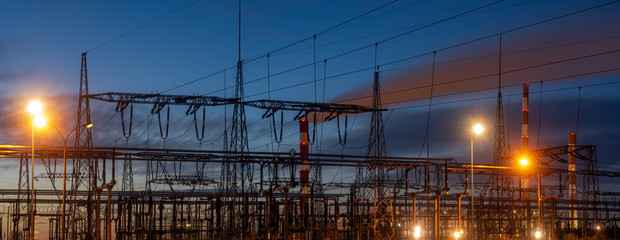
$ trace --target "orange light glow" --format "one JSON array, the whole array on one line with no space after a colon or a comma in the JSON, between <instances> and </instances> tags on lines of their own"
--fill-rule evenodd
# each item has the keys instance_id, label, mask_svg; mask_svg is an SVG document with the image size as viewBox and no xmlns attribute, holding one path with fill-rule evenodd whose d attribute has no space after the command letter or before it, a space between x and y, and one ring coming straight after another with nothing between
<instances>
[{"instance_id":1,"label":"orange light glow","mask_svg":"<svg viewBox=\"0 0 620 240\"><path fill-rule=\"evenodd\" d=\"M529 165L529 161L526 157L522 157L519 161L520 165L523 167L527 167Z\"/></svg>"},{"instance_id":2,"label":"orange light glow","mask_svg":"<svg viewBox=\"0 0 620 240\"><path fill-rule=\"evenodd\" d=\"M422 231L420 230L422 230L420 226L415 226L414 229L414 238L418 239L419 238L421 237L422 233Z\"/></svg>"},{"instance_id":3,"label":"orange light glow","mask_svg":"<svg viewBox=\"0 0 620 240\"><path fill-rule=\"evenodd\" d=\"M46 121L45 117L41 116L38 116L34 118L34 122L35 126L39 127L43 127L46 126Z\"/></svg>"}]
</instances>

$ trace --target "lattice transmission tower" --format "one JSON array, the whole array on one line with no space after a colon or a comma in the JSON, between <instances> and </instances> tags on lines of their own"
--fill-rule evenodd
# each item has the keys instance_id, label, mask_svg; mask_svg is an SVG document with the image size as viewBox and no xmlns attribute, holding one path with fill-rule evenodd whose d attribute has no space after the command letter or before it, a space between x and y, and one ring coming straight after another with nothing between
<instances>
[{"instance_id":1,"label":"lattice transmission tower","mask_svg":"<svg viewBox=\"0 0 620 240\"><path fill-rule=\"evenodd\" d=\"M513 185L510 176L505 173L501 173L492 176L487 182L486 186L494 186L489 189L490 193L490 205L494 206L494 211L489 212L488 219L489 226L487 230L496 234L500 237L505 237L505 235L513 235L515 230L514 221L511 220L513 206L509 200L513 198ZM494 129L494 144L493 165L500 166L509 166L507 159L507 151L504 120L503 99L501 88L502 72L502 53L502 37L500 34L499 45L498 74L498 90L496 108L496 115ZM505 211L509 208L511 211Z\"/></svg>"},{"instance_id":2,"label":"lattice transmission tower","mask_svg":"<svg viewBox=\"0 0 620 240\"><path fill-rule=\"evenodd\" d=\"M393 214L392 201L389 189L390 184L388 170L383 167L372 167L367 179L373 181L373 204L374 206L372 227L374 232L374 239L391 239L393 235ZM385 161L387 156L386 151L386 146L384 132L384 127L382 115L382 111L372 111L368 149L367 152L368 160L372 162ZM375 70L373 84L373 96L372 109L380 109L382 106L380 93L379 72Z\"/></svg>"},{"instance_id":3,"label":"lattice transmission tower","mask_svg":"<svg viewBox=\"0 0 620 240\"><path fill-rule=\"evenodd\" d=\"M95 233L96 223L94 214L95 204L94 192L93 189L97 184L98 169L97 162L87 156L91 154L84 154L85 158L75 160L73 166L73 173L71 187L71 191L69 195L71 199L69 207L69 218L68 223L69 239L95 239ZM89 99L88 97L88 81L86 52L81 55L81 66L80 85L77 114L75 146L82 151L91 152L93 145L91 128L85 127L91 123ZM78 193L82 190L88 191L84 196Z\"/></svg>"}]
</instances>

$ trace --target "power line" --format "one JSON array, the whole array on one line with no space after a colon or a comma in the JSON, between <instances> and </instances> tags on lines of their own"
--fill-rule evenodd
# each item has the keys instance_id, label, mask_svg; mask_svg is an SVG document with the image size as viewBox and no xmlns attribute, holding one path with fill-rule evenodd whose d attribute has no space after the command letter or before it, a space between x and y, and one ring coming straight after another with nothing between
<instances>
[{"instance_id":1,"label":"power line","mask_svg":"<svg viewBox=\"0 0 620 240\"><path fill-rule=\"evenodd\" d=\"M500 0L480 7L469 10L453 16L429 23L415 29L391 37L369 45L346 52L321 60L324 61L333 59L350 54L375 45L379 43L383 43L406 35L432 26L444 22L463 16L496 4L504 0ZM298 41L256 57L250 59L244 60L245 64L261 58L271 55L295 45L308 40L313 39L317 36L324 34L334 29L358 18L380 9L398 1L398 0L393 1L371 10L327 29ZM306 64L299 66L273 74L272 77L297 70L314 65L318 62L316 60L312 63ZM176 89L212 76L221 72L220 71L183 84L173 88L172 89ZM249 81L244 83L247 84L266 79L268 77L263 77ZM202 95L208 95L225 90L221 89L204 94ZM163 92L171 91L170 89Z\"/></svg>"},{"instance_id":2,"label":"power line","mask_svg":"<svg viewBox=\"0 0 620 240\"><path fill-rule=\"evenodd\" d=\"M620 48L615 50L612 50L588 55L551 62L535 65L530 66L512 70L501 72L501 74L513 73L521 71L528 70L535 68L541 67L572 61L608 54L620 52ZM490 74L483 75L471 77L444 82L435 85L446 85L461 82L473 80L488 77L495 75L494 72ZM404 92L408 91L421 89L430 87L430 85L426 85L422 86L402 89L397 90L383 93L383 95L387 95ZM372 97L370 96L365 96L343 100L340 102L346 102L350 101L363 99Z\"/></svg>"},{"instance_id":3,"label":"power line","mask_svg":"<svg viewBox=\"0 0 620 240\"><path fill-rule=\"evenodd\" d=\"M317 45L317 47L323 47L336 44L370 37L390 33L419 27L430 23L426 22L428 23L424 23L407 26L379 32L372 33L340 40L335 41ZM463 16L469 16L481 14L486 13L493 11L505 9L523 5L538 1L539 0L533 0L528 2L518 3L502 7L495 8L484 11L479 11L474 13L470 13ZM272 55L275 56L311 49L313 47L306 47L291 50L290 51L282 52ZM355 23L350 24L345 27L355 24L372 19L371 18ZM342 28L333 30L336 31L345 28L344 26ZM415 2L410 5L412 5L420 2ZM385 13L375 16L376 17L384 14ZM399 8L398 10L403 9Z\"/></svg>"},{"instance_id":4,"label":"power line","mask_svg":"<svg viewBox=\"0 0 620 240\"><path fill-rule=\"evenodd\" d=\"M436 50L437 51L441 51L446 50L479 41L496 36L500 34L511 32L530 27L552 21L603 7L619 2L619 0L610 2L592 7L576 11L544 20L518 27L502 32L482 37ZM162 93L168 92L213 76L230 69L234 68L236 66L231 66L222 71L215 72L185 83L161 92ZM275 76L307 67L316 63L310 63L283 71L284 72L275 73L270 76ZM321 61L329 60L355 52L367 47L360 48L327 58ZM303 40L302 40L273 51L270 54L277 52L314 37L314 35ZM432 52L426 52L428 53L421 54L404 59L399 60L384 64L383 65L395 63L430 54ZM369 13L377 10L386 6L387 5L383 5L363 14L339 24L340 25L353 20ZM247 84L266 79L268 77L262 77L245 83ZM223 91L231 87L214 91L202 95L208 95ZM332 28L323 31L317 34L318 35L335 27L330 27ZM416 31L415 29L405 33L410 33ZM263 56L260 56L250 60L255 60ZM383 42L390 39L386 39L380 42ZM434 23L431 23L424 26L427 26ZM400 34L396 36L401 36L404 34ZM395 1L388 3L389 5ZM444 19L439 21L446 21ZM450 18L456 17L454 16Z\"/></svg>"},{"instance_id":5,"label":"power line","mask_svg":"<svg viewBox=\"0 0 620 240\"><path fill-rule=\"evenodd\" d=\"M279 48L249 59L248 59L243 62L248 63L267 56L268 55L272 55L280 51L296 45L298 44L314 38L317 36L324 34L336 28L355 20L376 11L381 9L394 3L398 1L399 0L394 0L392 1L387 3L371 10L349 19L342 22L326 29L322 31L305 38L284 46Z\"/></svg>"},{"instance_id":6,"label":"power line","mask_svg":"<svg viewBox=\"0 0 620 240\"><path fill-rule=\"evenodd\" d=\"M502 34L508 33L556 20L607 6L616 3L620 2L620 0L613 1L588 8L579 10L558 16L532 23L517 27L501 32L493 34L445 47L437 50L415 55L383 64L381 66L392 64L420 57L441 51L447 50L479 41L498 36ZM382 43L413 32L430 26L437 23L447 21L447 19L452 19L465 13L462 13L445 19L439 20L435 22L413 30L383 40L376 43ZM368 45L345 52L326 58L320 61L332 60L361 50L375 45L375 43ZM281 72L275 73L270 76L275 76L311 66L316 63L310 63L288 69ZM278 91L307 84L309 83L304 81L304 83L287 86L272 91ZM263 77L246 82L247 83L251 83L266 79L266 77ZM490 5L486 5L475 9L482 9ZM249 97L264 94L264 93L247 96ZM472 12L474 9L466 12ZM218 92L223 90L213 91ZM207 94L214 93L212 92Z\"/></svg>"},{"instance_id":7,"label":"power line","mask_svg":"<svg viewBox=\"0 0 620 240\"><path fill-rule=\"evenodd\" d=\"M333 26L318 33L312 35L303 39L280 48L270 51L266 53L243 61L246 63L248 63L270 55L273 55L278 52L288 48L296 45L302 42L315 38L316 36L324 34L336 28L354 20L376 11L394 3L399 0L394 0L364 13ZM202 77L182 84L167 90L160 92L163 93L168 92L175 89L194 83L225 71L236 67L237 65L226 68L225 70L212 73ZM203 94L204 95L208 95L223 91L227 89L222 89ZM304 65L286 72L287 72L293 71L313 64ZM250 83L261 80L266 79L267 77L248 82L245 82L245 84ZM273 76L285 73L285 71L281 73L277 73Z\"/></svg>"},{"instance_id":8,"label":"power line","mask_svg":"<svg viewBox=\"0 0 620 240\"><path fill-rule=\"evenodd\" d=\"M562 80L569 78L581 77L585 76L611 72L620 71L620 68L611 69L573 75L560 77L542 80L536 80L534 81L546 82ZM452 101L444 102L438 102L432 104L434 105L440 105L451 104L474 101L485 100L494 98L494 96L487 97L471 98ZM490 88L482 89L446 94L434 96L435 98L439 98L462 94L487 91L495 89L495 87ZM587 85L579 86L580 88L584 88L602 86L610 85L615 84L620 84L620 81L614 81L616 82L611 82L592 84ZM575 89L579 87L564 87L566 88L562 88L548 89L540 92L549 92L562 91ZM422 107L428 107L428 104L421 104L423 105L408 106L404 107L394 108L391 110L399 110ZM408 99L394 102L386 103L387 104L396 104L404 102L422 100L426 98L415 98L413 99ZM254 141L271 132L266 132L268 133L260 134L251 140ZM507 87L511 87L518 86L522 83L517 83L519 84L515 84L504 86ZM295 121L290 121L284 124L285 127L289 125ZM261 120L260 119L248 125L250 126L253 125ZM322 147L322 149L327 149L335 146L325 146L327 147ZM187 129L183 135L173 139L178 139L187 133ZM173 125L177 124L182 119L178 119ZM294 135L294 134L289 135L283 138L288 138ZM509 94L508 96L514 95L515 96L520 94ZM217 142L217 139L213 140ZM281 145L287 145L286 143Z\"/></svg>"},{"instance_id":9,"label":"power line","mask_svg":"<svg viewBox=\"0 0 620 240\"><path fill-rule=\"evenodd\" d=\"M539 81L546 82L560 80L568 78L573 78L599 74L620 71L620 68L614 68L605 70L561 77L542 80L532 80L535 81ZM469 98L467 99L457 100L445 102L435 103L435 105L441 105L457 103L474 101L492 99L497 97L495 96L489 96L487 97ZM461 94L479 92L487 91L497 89L494 87L489 88L446 94L434 97L436 98L441 97L446 97ZM608 85L620 84L620 81L612 81L614 82L609 82L592 84L579 86L580 88L603 86ZM566 87L562 88L548 89L542 92L552 92L570 90L576 89L579 87ZM399 110L413 108L424 107L428 106L425 103L424 105L404 106L406 107L391 108L394 110ZM425 98L408 99L392 102L386 104L396 104L400 103L413 101L424 100ZM518 83L516 84L508 85L504 87L510 87L519 86L523 83ZM514 94L509 94L506 96L520 96L519 92ZM533 93L538 93L536 92L530 92Z\"/></svg>"},{"instance_id":10,"label":"power line","mask_svg":"<svg viewBox=\"0 0 620 240\"><path fill-rule=\"evenodd\" d=\"M609 37L599 38L581 41L559 44L518 50L502 53L502 55L510 55L518 53L522 53L548 49L564 47L569 46L595 42L607 40L620 38L620 36L611 36ZM445 61L437 63L437 65L441 65L449 63L456 63L460 62L480 59L498 56L498 54L488 54L490 55L485 55L473 57L468 57ZM431 64L424 64L411 67L389 68L383 68L382 72L404 70L414 68L424 67L431 66ZM424 54L418 55L396 60L391 62L385 63L382 66L393 64L401 62L419 57L425 56L431 53L426 53Z\"/></svg>"},{"instance_id":11,"label":"power line","mask_svg":"<svg viewBox=\"0 0 620 240\"><path fill-rule=\"evenodd\" d=\"M502 74L514 73L540 67L583 59L587 58L600 56L602 55L620 52L620 49L616 49L614 50L606 51L577 57L559 60L557 61L544 63L506 71L502 72ZM434 85L444 85L473 80L488 77L494 76L496 73L489 74L477 76L445 82L439 83ZM387 92L382 93L383 96L387 95L403 92L414 90L421 89L429 87L429 85L425 85L423 86L401 89L393 91ZM308 81L296 84L272 90L271 92L279 91L304 85L312 83L312 81ZM367 70L374 68L375 67L367 67L341 74L339 76L355 73ZM372 97L368 95L359 97L346 99L339 102L345 102L364 99ZM247 97L251 97L255 96L265 94L265 92L254 94ZM389 62L388 64L392 64L398 61ZM326 79L333 78L337 76L331 76ZM409 57L399 60L411 59ZM254 82L258 80L249 81ZM418 56L423 56L421 55L415 55Z\"/></svg>"},{"instance_id":12,"label":"power line","mask_svg":"<svg viewBox=\"0 0 620 240\"><path fill-rule=\"evenodd\" d=\"M169 92L176 89L183 87L196 82L206 79L219 74L221 73L225 73L228 70L235 68L231 66L219 71L206 75L190 81L163 91L158 93L161 93L159 94ZM226 89L222 89L215 92L223 91Z\"/></svg>"},{"instance_id":13,"label":"power line","mask_svg":"<svg viewBox=\"0 0 620 240\"><path fill-rule=\"evenodd\" d=\"M112 42L124 37L145 27L156 22L177 12L196 3L200 1L201 0L195 0L165 14L145 23L129 31L119 35L94 47L86 51L87 52L91 52Z\"/></svg>"},{"instance_id":14,"label":"power line","mask_svg":"<svg viewBox=\"0 0 620 240\"><path fill-rule=\"evenodd\" d=\"M204 79L220 73L224 71L218 71L218 72L211 74L192 81L167 90L163 92L171 91L173 90L187 85ZM305 67L309 66L316 63L312 63L307 65L302 66L279 73L277 73L273 75L272 76L289 72ZM535 25L536 24L530 24L523 27L518 28L507 31L505 32L509 32ZM573 14L579 13L584 11L594 9L595 7L587 9L578 11L579 12L574 12ZM551 18L554 19L558 19L562 17L569 16L569 14L567 14L559 17ZM357 71L353 71L355 72L364 71L362 70L367 70L365 67L364 69ZM550 21L549 19L544 21L538 23L542 23ZM618 1L616 1L603 5L608 5L616 2ZM250 82L258 81L263 79L258 79L256 80ZM296 84L298 85L296 85L290 87L300 86L300 84ZM445 49L441 49L439 50L444 50L448 48L443 48ZM335 77L337 75L330 77L329 78ZM476 41L481 40L480 38ZM458 46L463 45L462 43ZM547 80L545 81L549 81L551 80ZM283 89L279 89L277 90L281 90ZM498 34L493 35L494 36Z\"/></svg>"}]
</instances>

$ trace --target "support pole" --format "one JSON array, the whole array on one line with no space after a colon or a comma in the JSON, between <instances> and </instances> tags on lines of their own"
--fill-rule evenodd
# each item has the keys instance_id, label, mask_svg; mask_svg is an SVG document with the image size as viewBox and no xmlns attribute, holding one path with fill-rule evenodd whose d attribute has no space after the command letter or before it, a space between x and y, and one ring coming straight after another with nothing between
<instances>
[{"instance_id":1,"label":"support pole","mask_svg":"<svg viewBox=\"0 0 620 240\"><path fill-rule=\"evenodd\" d=\"M538 231L542 231L543 224L542 223L542 202L543 198L541 188L541 176L540 172L537 167L537 195L538 215L538 221L537 229Z\"/></svg>"},{"instance_id":2,"label":"support pole","mask_svg":"<svg viewBox=\"0 0 620 240\"><path fill-rule=\"evenodd\" d=\"M458 229L457 229L458 231L462 230L461 213L461 200L462 196L460 193L458 196Z\"/></svg>"},{"instance_id":3,"label":"support pole","mask_svg":"<svg viewBox=\"0 0 620 240\"><path fill-rule=\"evenodd\" d=\"M470 233L475 239L474 220L474 175L473 164L474 154L473 150L474 146L474 140L472 136L471 139L471 150L470 148L471 156L471 181L470 179L471 185L471 189L470 193L471 199L470 203L471 207L470 216L470 222L471 226Z\"/></svg>"},{"instance_id":4,"label":"support pole","mask_svg":"<svg viewBox=\"0 0 620 240\"><path fill-rule=\"evenodd\" d=\"M34 131L35 131L34 115L32 118L32 154L31 158L32 162L31 172L31 187L32 185L31 194L31 209L29 227L29 238L30 240L34 240L34 231L35 223L34 225L35 213L35 206L34 201L35 203L34 176L34 154L35 152L34 147L35 141L34 139L35 135Z\"/></svg>"},{"instance_id":5,"label":"support pole","mask_svg":"<svg viewBox=\"0 0 620 240\"><path fill-rule=\"evenodd\" d=\"M415 227L417 222L416 219L416 200L417 194L412 194L413 202L412 219L414 227Z\"/></svg>"},{"instance_id":6,"label":"support pole","mask_svg":"<svg viewBox=\"0 0 620 240\"><path fill-rule=\"evenodd\" d=\"M435 209L434 214L435 212L434 221L434 239L440 239L439 236L440 236L439 232L440 230L439 226L440 222L440 193L438 190L435 195Z\"/></svg>"},{"instance_id":7,"label":"support pole","mask_svg":"<svg viewBox=\"0 0 620 240\"><path fill-rule=\"evenodd\" d=\"M111 182L111 183L107 188L108 192L106 217L106 240L111 240L111 227L112 229L111 220L111 211L112 201L111 203L112 197L112 187L114 186L115 182L114 178Z\"/></svg>"}]
</instances>

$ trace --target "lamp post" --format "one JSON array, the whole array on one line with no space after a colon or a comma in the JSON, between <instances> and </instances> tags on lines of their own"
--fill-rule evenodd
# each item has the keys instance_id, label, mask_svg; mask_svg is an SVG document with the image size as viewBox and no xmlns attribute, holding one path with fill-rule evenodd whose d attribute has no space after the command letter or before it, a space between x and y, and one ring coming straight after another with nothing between
<instances>
[{"instance_id":1,"label":"lamp post","mask_svg":"<svg viewBox=\"0 0 620 240\"><path fill-rule=\"evenodd\" d=\"M68 139L72 133L73 133L78 129L83 127L90 128L94 125L92 123L88 123L88 124L83 125L75 128L68 133L66 137L65 137L59 129L53 125L51 125L59 134L61 137L63 141L63 189L62 193L63 193L62 203L61 232L61 239L64 240L66 236L65 231L66 231L65 224L65 220L66 216L65 211L66 202L65 204L66 196L66 153L67 143Z\"/></svg>"},{"instance_id":2,"label":"lamp post","mask_svg":"<svg viewBox=\"0 0 620 240\"><path fill-rule=\"evenodd\" d=\"M542 235L541 231L542 229L542 202L543 198L541 188L541 177L540 170L538 164L536 164L535 168L535 172L537 180L537 205L538 209L537 224L537 228L535 234L535 238L539 239ZM530 160L529 156L527 155L522 155L519 160L519 163L526 173L526 175L527 175L531 174L527 172L527 167L529 166Z\"/></svg>"},{"instance_id":3,"label":"lamp post","mask_svg":"<svg viewBox=\"0 0 620 240\"><path fill-rule=\"evenodd\" d=\"M473 168L474 160L474 138L476 135L480 135L484 131L484 127L480 124L475 124L472 129L474 134L471 137L471 150L470 148L471 156L471 190L470 194L471 198L471 229L472 239L475 235L474 226L474 172Z\"/></svg>"},{"instance_id":4,"label":"lamp post","mask_svg":"<svg viewBox=\"0 0 620 240\"><path fill-rule=\"evenodd\" d=\"M35 139L34 141L35 133L35 124L40 124L45 122L39 118L42 111L42 107L43 107L42 103L36 100L29 101L27 108L28 112L30 113L32 118L31 127L31 134L32 132L31 139L31 162L32 166L31 173L31 196L30 209L29 234L29 239L34 240L34 225L35 227L34 220L35 216L34 201L35 192L34 191L34 155L35 151L34 149Z\"/></svg>"},{"instance_id":5,"label":"lamp post","mask_svg":"<svg viewBox=\"0 0 620 240\"><path fill-rule=\"evenodd\" d=\"M28 109L32 116L32 184L32 193L31 210L30 235L30 240L34 239L34 219L35 215L34 204L34 137L35 125L42 127L46 125L46 119L41 115L42 109L42 104L37 100L29 102ZM91 123L79 126L70 131L66 138L59 129L55 125L50 124L59 134L63 141L63 190L62 207L61 232L62 230L61 238L64 240L66 228L65 227L65 219L66 213L65 209L66 205L66 154L67 142L70 135L78 129L83 127L90 128L94 125Z\"/></svg>"}]
</instances>

